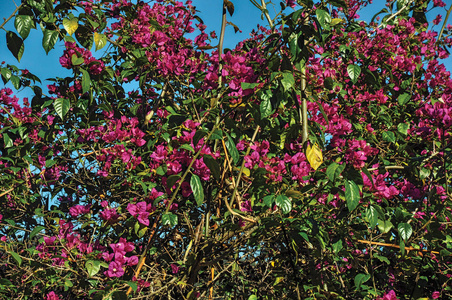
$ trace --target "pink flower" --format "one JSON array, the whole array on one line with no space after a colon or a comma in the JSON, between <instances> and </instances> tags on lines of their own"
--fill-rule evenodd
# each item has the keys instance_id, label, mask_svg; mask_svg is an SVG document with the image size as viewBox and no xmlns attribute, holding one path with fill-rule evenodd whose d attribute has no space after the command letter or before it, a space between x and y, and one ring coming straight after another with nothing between
<instances>
[{"instance_id":1,"label":"pink flower","mask_svg":"<svg viewBox=\"0 0 452 300\"><path fill-rule=\"evenodd\" d=\"M296 6L295 0L286 0L286 6L293 8Z\"/></svg>"},{"instance_id":2,"label":"pink flower","mask_svg":"<svg viewBox=\"0 0 452 300\"><path fill-rule=\"evenodd\" d=\"M171 264L172 273L175 274L177 274L179 271L180 267L174 264Z\"/></svg>"},{"instance_id":3,"label":"pink flower","mask_svg":"<svg viewBox=\"0 0 452 300\"><path fill-rule=\"evenodd\" d=\"M61 300L61 298L58 298L60 297L56 294L54 293L56 292L52 291L50 292L45 296L45 300Z\"/></svg>"},{"instance_id":4,"label":"pink flower","mask_svg":"<svg viewBox=\"0 0 452 300\"><path fill-rule=\"evenodd\" d=\"M383 297L376 298L379 300L398 300L398 299L394 290L390 290L389 292L383 295Z\"/></svg>"},{"instance_id":5,"label":"pink flower","mask_svg":"<svg viewBox=\"0 0 452 300\"><path fill-rule=\"evenodd\" d=\"M447 5L441 0L433 0L433 3L434 7L443 7Z\"/></svg>"},{"instance_id":6,"label":"pink flower","mask_svg":"<svg viewBox=\"0 0 452 300\"><path fill-rule=\"evenodd\" d=\"M115 261L109 264L109 268L106 272L105 270L105 275L106 275L111 278L112 277L121 277L124 273L124 271L121 264Z\"/></svg>"},{"instance_id":7,"label":"pink flower","mask_svg":"<svg viewBox=\"0 0 452 300\"><path fill-rule=\"evenodd\" d=\"M433 24L437 25L442 21L442 17L439 13L439 16L438 14L434 20L433 19Z\"/></svg>"},{"instance_id":8,"label":"pink flower","mask_svg":"<svg viewBox=\"0 0 452 300\"><path fill-rule=\"evenodd\" d=\"M441 295L442 294L438 291L436 291L432 293L432 299L438 299Z\"/></svg>"}]
</instances>

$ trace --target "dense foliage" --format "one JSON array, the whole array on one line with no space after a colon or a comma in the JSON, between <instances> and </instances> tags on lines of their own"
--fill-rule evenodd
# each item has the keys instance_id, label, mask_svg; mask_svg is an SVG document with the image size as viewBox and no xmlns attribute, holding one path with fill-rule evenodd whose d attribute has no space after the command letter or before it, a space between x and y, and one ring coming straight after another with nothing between
<instances>
[{"instance_id":1,"label":"dense foliage","mask_svg":"<svg viewBox=\"0 0 452 300\"><path fill-rule=\"evenodd\" d=\"M233 0L224 0L221 33L208 32L191 1L67 0L24 0L11 17L16 30L6 32L6 45L19 61L23 54L25 40L33 28L42 31L42 47L51 54L55 45L65 45L64 55L59 58L62 67L71 70L72 76L53 79L47 90L40 88L40 78L5 61L0 66L3 83L10 82L16 90L32 89L33 99L18 99L11 88L0 88L0 295L2 299L417 299L452 298L452 209L451 172L452 78L440 60L448 58L452 27L438 17L429 25L425 14L432 9L447 11L442 0L388 1L387 6L370 24L359 20L358 10L372 1L360 0L285 1L274 19L268 12L267 3L252 0L268 24L232 49L223 49L224 29L234 11ZM102 56L94 56L90 51L93 47L105 50Z\"/></svg>"}]
</instances>

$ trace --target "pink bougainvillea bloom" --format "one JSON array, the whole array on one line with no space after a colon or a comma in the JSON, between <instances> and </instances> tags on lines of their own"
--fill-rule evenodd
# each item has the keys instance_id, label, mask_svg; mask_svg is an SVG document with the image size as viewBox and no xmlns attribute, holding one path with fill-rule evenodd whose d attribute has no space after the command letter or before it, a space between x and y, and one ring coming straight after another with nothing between
<instances>
[{"instance_id":1,"label":"pink bougainvillea bloom","mask_svg":"<svg viewBox=\"0 0 452 300\"><path fill-rule=\"evenodd\" d=\"M172 273L175 274L177 274L179 272L180 268L180 267L174 264L171 264Z\"/></svg>"},{"instance_id":2,"label":"pink bougainvillea bloom","mask_svg":"<svg viewBox=\"0 0 452 300\"><path fill-rule=\"evenodd\" d=\"M432 293L432 299L438 299L441 295L442 294L438 291L436 291Z\"/></svg>"},{"instance_id":3,"label":"pink bougainvillea bloom","mask_svg":"<svg viewBox=\"0 0 452 300\"><path fill-rule=\"evenodd\" d=\"M437 25L442 21L442 17L441 15L437 15L435 19L433 21L432 20L433 24Z\"/></svg>"},{"instance_id":4,"label":"pink bougainvillea bloom","mask_svg":"<svg viewBox=\"0 0 452 300\"><path fill-rule=\"evenodd\" d=\"M389 292L383 295L383 297L376 298L379 300L398 300L398 299L394 290L390 290Z\"/></svg>"},{"instance_id":5,"label":"pink bougainvillea bloom","mask_svg":"<svg viewBox=\"0 0 452 300\"><path fill-rule=\"evenodd\" d=\"M104 273L109 277L121 277L124 273L124 271L121 264L118 262L114 261L109 264L109 269Z\"/></svg>"},{"instance_id":6,"label":"pink bougainvillea bloom","mask_svg":"<svg viewBox=\"0 0 452 300\"><path fill-rule=\"evenodd\" d=\"M293 8L297 5L296 4L295 0L286 0L286 5L289 7Z\"/></svg>"},{"instance_id":7,"label":"pink bougainvillea bloom","mask_svg":"<svg viewBox=\"0 0 452 300\"><path fill-rule=\"evenodd\" d=\"M434 7L443 7L447 5L441 0L433 0L433 3Z\"/></svg>"},{"instance_id":8,"label":"pink bougainvillea bloom","mask_svg":"<svg viewBox=\"0 0 452 300\"><path fill-rule=\"evenodd\" d=\"M49 292L45 297L45 300L61 300L61 299L57 294L56 295L54 291Z\"/></svg>"}]
</instances>

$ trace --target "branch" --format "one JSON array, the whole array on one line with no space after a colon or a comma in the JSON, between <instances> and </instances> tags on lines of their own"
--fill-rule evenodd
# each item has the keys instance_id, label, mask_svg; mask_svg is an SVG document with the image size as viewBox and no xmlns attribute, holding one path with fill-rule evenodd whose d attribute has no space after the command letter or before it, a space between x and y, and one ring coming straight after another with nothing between
<instances>
[{"instance_id":1,"label":"branch","mask_svg":"<svg viewBox=\"0 0 452 300\"><path fill-rule=\"evenodd\" d=\"M410 1L406 4L398 11L394 14L389 17L385 22L386 23L382 23L376 28L378 29L384 25L387 25L387 22L399 15L401 13L409 6L413 3L413 0Z\"/></svg>"},{"instance_id":2,"label":"branch","mask_svg":"<svg viewBox=\"0 0 452 300\"><path fill-rule=\"evenodd\" d=\"M439 42L441 38L443 33L448 19L450 14L452 11L452 4L449 9L448 8L447 13L441 29L441 30L437 39L437 43Z\"/></svg>"},{"instance_id":3,"label":"branch","mask_svg":"<svg viewBox=\"0 0 452 300\"><path fill-rule=\"evenodd\" d=\"M9 193L14 190L14 186L13 188L9 188L11 189L5 191L0 194L0 198L1 197Z\"/></svg>"},{"instance_id":4,"label":"branch","mask_svg":"<svg viewBox=\"0 0 452 300\"><path fill-rule=\"evenodd\" d=\"M381 169L383 168L387 170L392 169L396 169L403 170L407 167L401 166L386 166L382 167L370 168L368 170L369 172Z\"/></svg>"},{"instance_id":5,"label":"branch","mask_svg":"<svg viewBox=\"0 0 452 300\"><path fill-rule=\"evenodd\" d=\"M230 202L229 205L232 206L233 202L234 201L236 192L240 182L241 176L243 172L245 163L245 157L248 156L251 149L251 144L253 143L260 128L260 127L261 126L257 125L249 145L247 149L246 153L242 162L242 164L236 181L232 197Z\"/></svg>"},{"instance_id":6,"label":"branch","mask_svg":"<svg viewBox=\"0 0 452 300\"><path fill-rule=\"evenodd\" d=\"M16 13L22 6L22 5L21 3L7 19L5 19L5 21L0 25L0 29L4 29L5 31L4 27L6 24Z\"/></svg>"},{"instance_id":7,"label":"branch","mask_svg":"<svg viewBox=\"0 0 452 300\"><path fill-rule=\"evenodd\" d=\"M159 217L157 217L152 227L152 231L148 240L148 242L145 249L142 254L140 258L140 261L134 275L137 280L141 270L145 262L146 258L146 253L150 246L153 238L154 238L155 234L157 231L157 226L159 222ZM132 291L132 287L129 287L128 291L127 291L126 295L129 295Z\"/></svg>"},{"instance_id":8,"label":"branch","mask_svg":"<svg viewBox=\"0 0 452 300\"><path fill-rule=\"evenodd\" d=\"M180 179L175 191L174 192L170 200L167 205L167 207L165 213L168 213L171 206L176 197L178 192L181 187L181 186L189 172L195 161L203 150L202 146L193 157L187 169ZM215 125L207 136L205 140L208 141L213 133L217 129L218 125Z\"/></svg>"},{"instance_id":9,"label":"branch","mask_svg":"<svg viewBox=\"0 0 452 300\"><path fill-rule=\"evenodd\" d=\"M268 11L266 7L266 4L264 0L261 0L261 9L267 20L272 30L273 28L273 22L270 17Z\"/></svg>"}]
</instances>

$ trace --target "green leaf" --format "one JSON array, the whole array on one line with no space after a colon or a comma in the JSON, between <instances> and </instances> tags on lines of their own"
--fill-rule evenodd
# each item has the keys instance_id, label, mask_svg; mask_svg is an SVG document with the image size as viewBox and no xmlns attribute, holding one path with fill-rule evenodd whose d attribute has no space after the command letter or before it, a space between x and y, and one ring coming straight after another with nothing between
<instances>
[{"instance_id":1,"label":"green leaf","mask_svg":"<svg viewBox=\"0 0 452 300\"><path fill-rule=\"evenodd\" d=\"M336 254L340 252L342 250L343 246L342 240L338 240L337 242L332 245L332 247L335 254L336 252Z\"/></svg>"},{"instance_id":2,"label":"green leaf","mask_svg":"<svg viewBox=\"0 0 452 300\"><path fill-rule=\"evenodd\" d=\"M187 144L184 144L182 145L178 148L188 150L189 152L194 153L195 153L195 151L191 145Z\"/></svg>"},{"instance_id":3,"label":"green leaf","mask_svg":"<svg viewBox=\"0 0 452 300\"><path fill-rule=\"evenodd\" d=\"M42 45L47 54L55 45L58 39L58 32L54 30L44 29L44 34L42 42Z\"/></svg>"},{"instance_id":4,"label":"green leaf","mask_svg":"<svg viewBox=\"0 0 452 300\"><path fill-rule=\"evenodd\" d=\"M406 241L407 240L410 238L413 232L411 225L407 223L402 223L398 224L398 231L402 239Z\"/></svg>"},{"instance_id":5,"label":"green leaf","mask_svg":"<svg viewBox=\"0 0 452 300\"><path fill-rule=\"evenodd\" d=\"M370 274L366 274L360 273L361 274L357 274L354 279L355 286L358 290L361 286L361 285L368 281L370 278L371 277Z\"/></svg>"},{"instance_id":6,"label":"green leaf","mask_svg":"<svg viewBox=\"0 0 452 300\"><path fill-rule=\"evenodd\" d=\"M333 5L337 7L345 8L346 10L347 6L347 5L345 1L343 0L329 0L328 2Z\"/></svg>"},{"instance_id":7,"label":"green leaf","mask_svg":"<svg viewBox=\"0 0 452 300\"><path fill-rule=\"evenodd\" d=\"M226 147L235 165L236 164L237 164L239 160L239 153L233 140L229 135L229 134L226 133L227 139L226 143Z\"/></svg>"},{"instance_id":8,"label":"green leaf","mask_svg":"<svg viewBox=\"0 0 452 300\"><path fill-rule=\"evenodd\" d=\"M285 91L286 91L293 87L295 83L295 80L292 73L282 73L282 76L281 83L283 86Z\"/></svg>"},{"instance_id":9,"label":"green leaf","mask_svg":"<svg viewBox=\"0 0 452 300\"><path fill-rule=\"evenodd\" d=\"M9 148L13 146L14 144L13 145L13 140L11 139L7 133L3 133L2 136L3 136L5 148Z\"/></svg>"},{"instance_id":10,"label":"green leaf","mask_svg":"<svg viewBox=\"0 0 452 300\"><path fill-rule=\"evenodd\" d=\"M214 131L210 137L209 140L221 140L223 137L222 130L218 129Z\"/></svg>"},{"instance_id":11,"label":"green leaf","mask_svg":"<svg viewBox=\"0 0 452 300\"><path fill-rule=\"evenodd\" d=\"M263 198L263 203L267 206L271 208L272 208L273 204L275 200L274 198L275 198L273 194L272 195L268 195Z\"/></svg>"},{"instance_id":12,"label":"green leaf","mask_svg":"<svg viewBox=\"0 0 452 300\"><path fill-rule=\"evenodd\" d=\"M11 31L7 31L6 37L6 41L7 45L8 48L16 59L20 62L21 59L24 52L24 44L22 39L15 33Z\"/></svg>"},{"instance_id":13,"label":"green leaf","mask_svg":"<svg viewBox=\"0 0 452 300\"><path fill-rule=\"evenodd\" d=\"M329 179L333 182L337 179L340 174L341 170L342 171L339 164L335 162L333 162L327 167L326 174L328 178Z\"/></svg>"},{"instance_id":14,"label":"green leaf","mask_svg":"<svg viewBox=\"0 0 452 300\"><path fill-rule=\"evenodd\" d=\"M260 106L260 110L261 118L265 118L271 115L272 113L272 107L271 103L270 98L266 97L261 101Z\"/></svg>"},{"instance_id":15,"label":"green leaf","mask_svg":"<svg viewBox=\"0 0 452 300\"><path fill-rule=\"evenodd\" d=\"M407 93L403 93L405 94L401 94L398 98L398 101L399 105L403 106L404 105L410 101L411 97L411 95Z\"/></svg>"},{"instance_id":16,"label":"green leaf","mask_svg":"<svg viewBox=\"0 0 452 300\"><path fill-rule=\"evenodd\" d=\"M292 209L292 203L289 197L288 197L284 195L277 195L275 201L276 205L282 210L283 214L285 214L289 213Z\"/></svg>"},{"instance_id":17,"label":"green leaf","mask_svg":"<svg viewBox=\"0 0 452 300\"><path fill-rule=\"evenodd\" d=\"M389 131L384 131L386 132L383 132L382 136L383 140L389 142L394 143L396 140L395 134L393 132Z\"/></svg>"},{"instance_id":18,"label":"green leaf","mask_svg":"<svg viewBox=\"0 0 452 300\"><path fill-rule=\"evenodd\" d=\"M65 98L58 98L54 101L53 105L55 109L55 110L62 120L64 117L70 109L70 100Z\"/></svg>"},{"instance_id":19,"label":"green leaf","mask_svg":"<svg viewBox=\"0 0 452 300\"><path fill-rule=\"evenodd\" d=\"M406 136L408 134L408 130L410 127L410 125L406 123L399 123L397 129L398 127L398 132Z\"/></svg>"},{"instance_id":20,"label":"green leaf","mask_svg":"<svg viewBox=\"0 0 452 300\"><path fill-rule=\"evenodd\" d=\"M17 253L13 251L8 251L11 255L17 262L20 268L22 262L22 258Z\"/></svg>"},{"instance_id":21,"label":"green leaf","mask_svg":"<svg viewBox=\"0 0 452 300\"><path fill-rule=\"evenodd\" d=\"M68 34L71 35L76 32L76 31L78 27L78 19L74 17L69 19L64 19L63 21L63 25Z\"/></svg>"},{"instance_id":22,"label":"green leaf","mask_svg":"<svg viewBox=\"0 0 452 300\"><path fill-rule=\"evenodd\" d=\"M348 179L345 183L345 199L346 197L347 207L348 207L350 212L354 210L358 205L360 199L359 188L356 184L356 183Z\"/></svg>"},{"instance_id":23,"label":"green leaf","mask_svg":"<svg viewBox=\"0 0 452 300\"><path fill-rule=\"evenodd\" d=\"M106 35L95 32L94 34L94 38L95 50L97 51L103 48L107 43L107 39Z\"/></svg>"},{"instance_id":24,"label":"green leaf","mask_svg":"<svg viewBox=\"0 0 452 300\"><path fill-rule=\"evenodd\" d=\"M87 270L90 277L91 277L97 274L100 270L101 265L101 261L99 261L89 260L85 262L85 267Z\"/></svg>"},{"instance_id":25,"label":"green leaf","mask_svg":"<svg viewBox=\"0 0 452 300\"><path fill-rule=\"evenodd\" d=\"M85 93L89 90L91 83L90 75L89 74L86 70L82 69L79 70L82 72L82 92Z\"/></svg>"},{"instance_id":26,"label":"green leaf","mask_svg":"<svg viewBox=\"0 0 452 300\"><path fill-rule=\"evenodd\" d=\"M178 174L176 174L169 176L167 179L167 186L170 190L175 184L175 183L182 177Z\"/></svg>"},{"instance_id":27,"label":"green leaf","mask_svg":"<svg viewBox=\"0 0 452 300\"><path fill-rule=\"evenodd\" d=\"M325 29L329 30L330 28L331 19L332 19L330 15L327 11L321 9L317 9L316 11L316 15L319 22L321 26Z\"/></svg>"},{"instance_id":28,"label":"green leaf","mask_svg":"<svg viewBox=\"0 0 452 300\"><path fill-rule=\"evenodd\" d=\"M165 225L170 225L172 227L177 225L178 223L178 219L177 215L174 214L170 212L162 215L162 224Z\"/></svg>"},{"instance_id":29,"label":"green leaf","mask_svg":"<svg viewBox=\"0 0 452 300\"><path fill-rule=\"evenodd\" d=\"M132 288L133 292L136 292L138 287L137 283L132 281L127 281L127 284Z\"/></svg>"},{"instance_id":30,"label":"green leaf","mask_svg":"<svg viewBox=\"0 0 452 300\"><path fill-rule=\"evenodd\" d=\"M94 41L93 40L93 33L91 28L87 26L83 25L82 25L77 28L77 29L75 33L75 36L77 40L83 47L87 49L91 49Z\"/></svg>"},{"instance_id":31,"label":"green leaf","mask_svg":"<svg viewBox=\"0 0 452 300\"><path fill-rule=\"evenodd\" d=\"M31 28L35 28L35 25L31 16L29 15L17 15L15 19L14 25L17 31L24 41L27 38L30 32Z\"/></svg>"},{"instance_id":32,"label":"green leaf","mask_svg":"<svg viewBox=\"0 0 452 300\"><path fill-rule=\"evenodd\" d=\"M1 68L1 74L3 78L2 78L5 84L9 81L12 75L12 74L11 70L10 70L6 68Z\"/></svg>"},{"instance_id":33,"label":"green leaf","mask_svg":"<svg viewBox=\"0 0 452 300\"><path fill-rule=\"evenodd\" d=\"M30 234L29 238L31 239L37 235L39 233L45 229L46 228L42 226L38 226L34 228Z\"/></svg>"},{"instance_id":34,"label":"green leaf","mask_svg":"<svg viewBox=\"0 0 452 300\"><path fill-rule=\"evenodd\" d=\"M216 180L220 180L221 175L221 171L220 166L218 163L212 156L208 155L205 155L204 154L203 159L204 162L211 172L211 173Z\"/></svg>"},{"instance_id":35,"label":"green leaf","mask_svg":"<svg viewBox=\"0 0 452 300\"><path fill-rule=\"evenodd\" d=\"M349 76L354 84L356 83L361 73L361 69L359 66L354 64L351 64L347 67L347 71Z\"/></svg>"},{"instance_id":36,"label":"green leaf","mask_svg":"<svg viewBox=\"0 0 452 300\"><path fill-rule=\"evenodd\" d=\"M200 178L196 175L194 173L191 177L190 181L190 185L194 195L195 200L198 206L200 206L203 204L204 200L204 193Z\"/></svg>"},{"instance_id":37,"label":"green leaf","mask_svg":"<svg viewBox=\"0 0 452 300\"><path fill-rule=\"evenodd\" d=\"M78 66L84 63L84 59L83 57L79 57L75 54L74 53L71 57L71 61L72 65L77 66Z\"/></svg>"},{"instance_id":38,"label":"green leaf","mask_svg":"<svg viewBox=\"0 0 452 300\"><path fill-rule=\"evenodd\" d=\"M249 296L248 300L258 300L258 299L256 295L253 295Z\"/></svg>"},{"instance_id":39,"label":"green leaf","mask_svg":"<svg viewBox=\"0 0 452 300\"><path fill-rule=\"evenodd\" d=\"M377 209L373 206L371 205L367 208L366 213L366 217L369 223L371 228L373 228L377 225L378 221L378 213Z\"/></svg>"}]
</instances>

